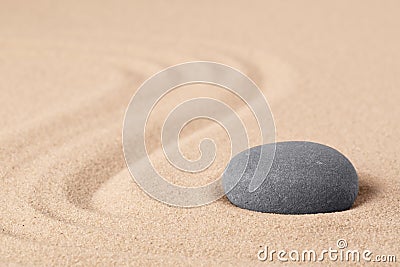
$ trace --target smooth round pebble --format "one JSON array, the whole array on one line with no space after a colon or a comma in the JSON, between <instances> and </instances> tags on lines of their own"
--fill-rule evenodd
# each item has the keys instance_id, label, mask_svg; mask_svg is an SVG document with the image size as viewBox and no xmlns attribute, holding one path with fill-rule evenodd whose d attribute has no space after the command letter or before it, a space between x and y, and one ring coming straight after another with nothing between
<instances>
[{"instance_id":1,"label":"smooth round pebble","mask_svg":"<svg viewBox=\"0 0 400 267\"><path fill-rule=\"evenodd\" d=\"M251 148L238 154L231 160L222 177L222 184L229 201L240 208L262 212L286 214L309 214L341 211L349 209L353 204L358 193L358 177L355 169L349 160L342 154L333 148L317 143L301 141L275 142L276 150L272 165L268 165L268 157L260 157L260 149L271 149L274 144L268 144ZM254 191L250 190L249 185L255 173L257 163L261 169L257 173L260 177L253 178L266 180ZM247 161L244 172L238 171L237 165ZM268 173L268 166L271 167Z\"/></svg>"}]
</instances>

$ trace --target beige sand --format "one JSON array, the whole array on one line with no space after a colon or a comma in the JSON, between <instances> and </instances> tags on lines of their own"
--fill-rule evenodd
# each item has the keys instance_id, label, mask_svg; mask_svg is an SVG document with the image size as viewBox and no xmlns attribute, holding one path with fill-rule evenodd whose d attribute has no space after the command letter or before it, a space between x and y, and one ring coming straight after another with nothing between
<instances>
[{"instance_id":1,"label":"beige sand","mask_svg":"<svg viewBox=\"0 0 400 267\"><path fill-rule=\"evenodd\" d=\"M400 262L399 184L400 50L400 2L394 1L264 1L257 2L215 1L161 1L157 3L127 1L123 3L92 1L81 1L74 4L49 1L11 1L1 1L0 18L0 178L0 263L13 263L25 265L47 265L82 264L86 265L135 264L257 264L256 254L262 244L275 249L325 249L336 246L336 239L345 238L352 249L370 249L376 254L396 254ZM131 97L140 84L151 75L168 66L191 60L209 60L224 63L240 69L257 83L268 99L275 118L278 140L310 140L333 146L349 157L358 171L360 179L360 192L355 206L349 211L330 214L291 216L256 213L234 207L224 198L206 206L188 209L170 207L151 198L141 191L129 175L123 159L121 135L124 112ZM224 132L217 127L200 122L188 127L183 134L184 151L190 156L190 148L203 134L224 142ZM167 174L173 173L159 155L157 116L151 126L155 133L147 140L155 162ZM199 180L189 179L191 185L202 184L216 179L228 159L228 150L222 148L217 165ZM202 93L210 93L232 102L238 108L241 104L207 87ZM197 96L194 90L181 93L181 97ZM170 106L174 97L164 101L166 107ZM171 175L178 183L187 181Z\"/></svg>"}]
</instances>

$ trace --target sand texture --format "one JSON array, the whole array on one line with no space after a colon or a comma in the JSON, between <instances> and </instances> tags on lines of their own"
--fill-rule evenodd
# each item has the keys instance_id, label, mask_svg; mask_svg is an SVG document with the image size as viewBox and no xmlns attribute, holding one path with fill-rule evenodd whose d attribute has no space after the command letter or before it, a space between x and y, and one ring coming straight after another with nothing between
<instances>
[{"instance_id":1,"label":"sand texture","mask_svg":"<svg viewBox=\"0 0 400 267\"><path fill-rule=\"evenodd\" d=\"M1 1L0 23L0 265L7 264L50 266L72 264L108 266L114 264L243 265L268 264L259 262L256 255L260 247L266 245L276 249L324 249L335 246L338 239L345 238L350 248L369 249L377 254L396 254L400 262L399 120L400 116L400 1L123 1L24 1ZM209 205L190 209L170 207L151 198L139 188L129 174L124 162L121 133L125 109L135 91L148 77L168 66L192 60L206 60L220 62L239 69L255 81L267 98L275 119L277 141L307 140L332 146L350 159L359 174L360 191L354 207L347 211L329 214L290 216L259 213L240 209L230 204L225 197ZM177 173L162 156L159 135L162 121L173 106L186 98L210 95L233 105L248 123L251 145L260 144L247 111L242 103L219 88L204 86L191 86L163 99L157 113L149 120L147 144L155 167L176 184L198 186L217 179L229 160L229 143L222 128L207 121L199 121L187 126L181 135L182 150L189 157L198 158L197 143L204 137L209 137L220 143L215 165L201 175L188 176Z\"/></svg>"}]
</instances>

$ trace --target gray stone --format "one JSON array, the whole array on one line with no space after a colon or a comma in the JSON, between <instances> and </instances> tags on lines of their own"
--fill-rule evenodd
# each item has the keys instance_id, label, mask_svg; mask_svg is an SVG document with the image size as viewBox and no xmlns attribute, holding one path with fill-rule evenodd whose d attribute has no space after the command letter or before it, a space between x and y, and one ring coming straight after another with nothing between
<instances>
[{"instance_id":1,"label":"gray stone","mask_svg":"<svg viewBox=\"0 0 400 267\"><path fill-rule=\"evenodd\" d=\"M352 206L358 193L358 177L355 169L349 160L342 154L333 148L320 144L302 141L276 143L276 150L272 165L268 165L268 157L262 156L261 149L270 151L274 144L268 144L251 148L240 153L231 160L222 177L222 184L229 201L241 208L263 212L287 214L307 214L333 212L347 210ZM250 182L253 178L258 162L259 170L256 179L265 179L255 191L249 189ZM243 175L237 168L238 164L242 164L247 161ZM268 166L272 167L268 173Z\"/></svg>"}]
</instances>

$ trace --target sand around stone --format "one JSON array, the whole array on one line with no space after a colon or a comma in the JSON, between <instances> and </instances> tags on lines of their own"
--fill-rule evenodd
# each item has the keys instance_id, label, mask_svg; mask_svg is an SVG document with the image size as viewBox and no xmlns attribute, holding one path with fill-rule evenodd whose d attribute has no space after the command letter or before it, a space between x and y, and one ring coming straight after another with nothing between
<instances>
[{"instance_id":1,"label":"sand around stone","mask_svg":"<svg viewBox=\"0 0 400 267\"><path fill-rule=\"evenodd\" d=\"M258 266L257 253L262 245L276 250L311 249L318 251L335 247L339 238L347 239L349 249L367 249L376 254L395 254L400 262L400 104L400 33L400 0L374 1L369 0L329 1L308 0L300 1L258 0L252 1L53 1L1 1L0 21L0 266L144 266L221 265ZM201 207L187 209L166 205L150 197L137 185L127 169L122 148L122 126L129 101L146 79L170 66L193 60L213 61L229 65L250 77L265 95L274 117L277 142L292 140L310 140L333 147L348 157L356 168L359 179L359 190L355 204L347 211L296 216L248 211L232 205L226 197ZM166 180L181 186L199 187L218 180L231 159L229 137L222 127L211 121L198 120L184 128L179 142L184 155L193 161L200 157L198 146L203 138L215 140L217 160L204 173L190 174L176 170L166 159L160 143L162 126L169 113L184 101L199 97L213 97L232 107L246 125L251 147L262 144L253 114L237 96L211 85L191 85L179 88L161 100L148 120L146 145L153 164ZM301 174L282 190L312 190L295 185ZM330 188L316 188L321 195L321 203L331 198L325 192ZM339 181L337 191L351 197L350 190ZM317 159L325 165L309 164L317 171L331 163ZM262 262L263 266L277 265L279 262ZM321 266L335 264L325 260Z\"/></svg>"}]
</instances>

